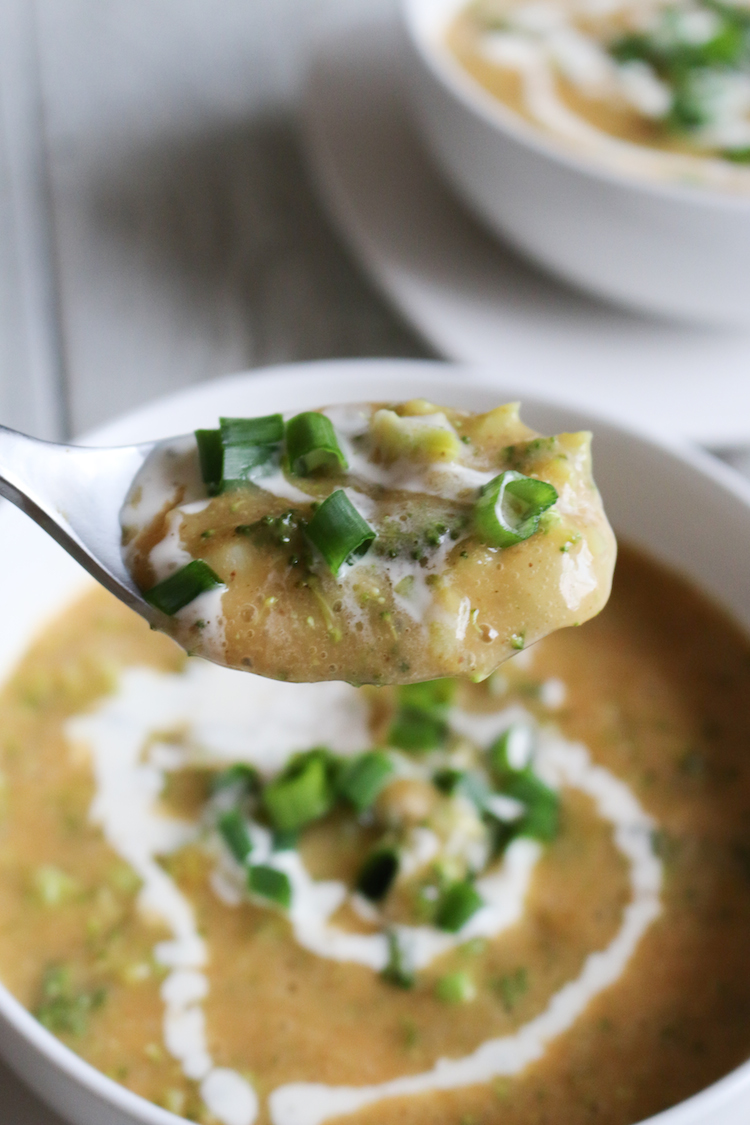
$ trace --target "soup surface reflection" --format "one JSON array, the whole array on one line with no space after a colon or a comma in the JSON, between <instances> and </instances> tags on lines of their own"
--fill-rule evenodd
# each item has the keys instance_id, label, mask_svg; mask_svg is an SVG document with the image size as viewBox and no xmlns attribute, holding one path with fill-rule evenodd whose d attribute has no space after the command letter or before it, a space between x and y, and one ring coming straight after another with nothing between
<instances>
[{"instance_id":1,"label":"soup surface reflection","mask_svg":"<svg viewBox=\"0 0 750 1125\"><path fill-rule=\"evenodd\" d=\"M728 1072L750 1054L750 761L750 646L721 614L675 577L624 549L608 607L587 625L550 636L478 685L441 681L427 688L275 683L194 660L98 589L70 609L36 642L1 696L0 977L51 1031L104 1072L162 1106L206 1125L313 1125L332 1120L440 1125L633 1123L675 1103Z\"/></svg>"}]
</instances>

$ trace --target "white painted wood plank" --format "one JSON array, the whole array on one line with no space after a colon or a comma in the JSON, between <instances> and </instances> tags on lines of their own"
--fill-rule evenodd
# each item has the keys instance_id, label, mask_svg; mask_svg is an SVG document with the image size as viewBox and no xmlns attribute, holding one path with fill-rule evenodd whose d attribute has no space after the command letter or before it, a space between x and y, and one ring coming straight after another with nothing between
<instances>
[{"instance_id":1,"label":"white painted wood plank","mask_svg":"<svg viewBox=\"0 0 750 1125\"><path fill-rule=\"evenodd\" d=\"M62 437L65 429L65 413L47 177L35 40L34 5L28 0L2 0L0 7L0 422L45 437Z\"/></svg>"},{"instance_id":2,"label":"white painted wood plank","mask_svg":"<svg viewBox=\"0 0 750 1125\"><path fill-rule=\"evenodd\" d=\"M74 429L81 430L144 400L226 372L277 361L355 354L414 353L418 347L371 291L329 229L307 180L292 121L305 24L319 0L99 0L39 0L40 43L60 262L61 293Z\"/></svg>"}]
</instances>

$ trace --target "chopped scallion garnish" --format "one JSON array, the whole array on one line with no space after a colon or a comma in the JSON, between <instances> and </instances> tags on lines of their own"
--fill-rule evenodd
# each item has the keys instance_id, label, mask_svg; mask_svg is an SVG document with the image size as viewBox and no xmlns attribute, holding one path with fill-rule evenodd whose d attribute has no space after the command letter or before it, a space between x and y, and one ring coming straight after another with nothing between
<instances>
[{"instance_id":1,"label":"chopped scallion garnish","mask_svg":"<svg viewBox=\"0 0 750 1125\"><path fill-rule=\"evenodd\" d=\"M394 767L388 755L381 751L372 751L359 756L345 766L338 781L339 792L361 813L371 806L393 772Z\"/></svg>"},{"instance_id":2,"label":"chopped scallion garnish","mask_svg":"<svg viewBox=\"0 0 750 1125\"><path fill-rule=\"evenodd\" d=\"M274 828L282 832L296 832L312 821L322 816L330 809L333 802L333 794L328 771L325 752L317 750L301 756L293 762L288 769L264 789L262 799Z\"/></svg>"},{"instance_id":3,"label":"chopped scallion garnish","mask_svg":"<svg viewBox=\"0 0 750 1125\"><path fill-rule=\"evenodd\" d=\"M455 1004L470 1002L476 998L476 987L471 977L464 971L458 971L441 976L437 981L435 987L435 996L444 1003Z\"/></svg>"},{"instance_id":4,"label":"chopped scallion garnish","mask_svg":"<svg viewBox=\"0 0 750 1125\"><path fill-rule=\"evenodd\" d=\"M538 529L540 516L555 503L558 497L555 488L547 482L524 476L517 472L509 470L500 474L482 488L480 496L474 508L474 526L478 539L490 546L507 548L531 537Z\"/></svg>"},{"instance_id":5,"label":"chopped scallion garnish","mask_svg":"<svg viewBox=\"0 0 750 1125\"><path fill-rule=\"evenodd\" d=\"M306 534L315 547L320 551L333 575L337 576L342 565L352 556L360 556L365 554L376 537L376 533L359 513L342 488L338 489L323 501L306 527Z\"/></svg>"},{"instance_id":6,"label":"chopped scallion garnish","mask_svg":"<svg viewBox=\"0 0 750 1125\"><path fill-rule=\"evenodd\" d=\"M240 863L244 863L253 848L246 822L239 810L233 809L222 814L217 823L218 828L224 841L236 860Z\"/></svg>"},{"instance_id":7,"label":"chopped scallion garnish","mask_svg":"<svg viewBox=\"0 0 750 1125\"><path fill-rule=\"evenodd\" d=\"M198 448L202 479L207 486L209 494L216 494L220 489L223 471L223 456L224 450L220 429L201 429L194 432Z\"/></svg>"},{"instance_id":8,"label":"chopped scallion garnish","mask_svg":"<svg viewBox=\"0 0 750 1125\"><path fill-rule=\"evenodd\" d=\"M398 690L398 702L403 707L426 712L443 714L451 705L455 696L457 685L456 680L451 678L442 678L434 680L415 683L400 686Z\"/></svg>"},{"instance_id":9,"label":"chopped scallion garnish","mask_svg":"<svg viewBox=\"0 0 750 1125\"><path fill-rule=\"evenodd\" d=\"M274 851L286 851L295 849L297 847L299 836L298 832L276 830L273 834L272 841L272 847Z\"/></svg>"},{"instance_id":10,"label":"chopped scallion garnish","mask_svg":"<svg viewBox=\"0 0 750 1125\"><path fill-rule=\"evenodd\" d=\"M344 472L348 467L346 460L340 448L333 425L327 416L316 412L304 412L294 417L286 425L286 452L290 468L296 475L307 476L316 472Z\"/></svg>"},{"instance_id":11,"label":"chopped scallion garnish","mask_svg":"<svg viewBox=\"0 0 750 1125\"><path fill-rule=\"evenodd\" d=\"M416 974L414 968L411 949L408 943L408 939L397 930L391 930L388 934L388 943L389 957L387 965L382 974L384 979L400 988L407 989L414 987Z\"/></svg>"},{"instance_id":12,"label":"chopped scallion garnish","mask_svg":"<svg viewBox=\"0 0 750 1125\"><path fill-rule=\"evenodd\" d=\"M220 418L220 425L221 436L224 445L270 445L279 444L283 441L284 433L284 425L281 413L272 415L253 418Z\"/></svg>"},{"instance_id":13,"label":"chopped scallion garnish","mask_svg":"<svg viewBox=\"0 0 750 1125\"><path fill-rule=\"evenodd\" d=\"M211 781L211 790L212 794L229 790L236 790L239 799L258 790L260 786L259 775L253 767L243 763L237 763L215 774Z\"/></svg>"},{"instance_id":14,"label":"chopped scallion garnish","mask_svg":"<svg viewBox=\"0 0 750 1125\"><path fill-rule=\"evenodd\" d=\"M452 884L441 895L435 917L435 923L439 928L452 933L458 932L468 921L484 904L482 897L470 881L460 881Z\"/></svg>"},{"instance_id":15,"label":"chopped scallion garnish","mask_svg":"<svg viewBox=\"0 0 750 1125\"><path fill-rule=\"evenodd\" d=\"M292 890L290 880L286 873L270 866L258 864L248 867L248 887L251 893L269 900L287 910L291 904Z\"/></svg>"},{"instance_id":16,"label":"chopped scallion garnish","mask_svg":"<svg viewBox=\"0 0 750 1125\"><path fill-rule=\"evenodd\" d=\"M554 839L559 829L559 795L545 785L529 768L509 775L504 781L503 792L526 805L526 812L513 826L517 834L531 837L547 842Z\"/></svg>"},{"instance_id":17,"label":"chopped scallion garnish","mask_svg":"<svg viewBox=\"0 0 750 1125\"><path fill-rule=\"evenodd\" d=\"M257 477L265 474L276 459L284 434L284 423L280 414L256 418L220 418L220 431L223 450L222 475L222 488L227 488L250 481Z\"/></svg>"},{"instance_id":18,"label":"chopped scallion garnish","mask_svg":"<svg viewBox=\"0 0 750 1125\"><path fill-rule=\"evenodd\" d=\"M389 742L396 748L413 751L428 751L443 745L449 732L446 718L456 690L456 681L449 677L435 680L399 686L397 696L398 708L389 732Z\"/></svg>"},{"instance_id":19,"label":"chopped scallion garnish","mask_svg":"<svg viewBox=\"0 0 750 1125\"><path fill-rule=\"evenodd\" d=\"M356 884L358 892L368 899L374 902L382 900L387 894L398 872L399 866L398 852L391 848L379 848L366 859L359 873Z\"/></svg>"},{"instance_id":20,"label":"chopped scallion garnish","mask_svg":"<svg viewBox=\"0 0 750 1125\"><path fill-rule=\"evenodd\" d=\"M415 752L425 752L442 746L447 738L448 726L445 720L422 711L409 708L403 708L398 711L389 731L388 738L390 745L405 750Z\"/></svg>"},{"instance_id":21,"label":"chopped scallion garnish","mask_svg":"<svg viewBox=\"0 0 750 1125\"><path fill-rule=\"evenodd\" d=\"M438 772L433 779L435 785L440 791L452 796L460 794L470 800L480 811L484 810L487 800L491 795L491 790L484 778L474 771L463 771L452 769L445 769Z\"/></svg>"},{"instance_id":22,"label":"chopped scallion garnish","mask_svg":"<svg viewBox=\"0 0 750 1125\"><path fill-rule=\"evenodd\" d=\"M221 580L206 562L195 558L185 566L144 593L144 598L148 603L167 615L172 616L196 599L199 595L222 585Z\"/></svg>"},{"instance_id":23,"label":"chopped scallion garnish","mask_svg":"<svg viewBox=\"0 0 750 1125\"><path fill-rule=\"evenodd\" d=\"M490 765L494 774L501 783L505 776L527 768L532 760L534 745L534 737L531 729L527 724L514 723L500 735L490 747L487 753Z\"/></svg>"}]
</instances>

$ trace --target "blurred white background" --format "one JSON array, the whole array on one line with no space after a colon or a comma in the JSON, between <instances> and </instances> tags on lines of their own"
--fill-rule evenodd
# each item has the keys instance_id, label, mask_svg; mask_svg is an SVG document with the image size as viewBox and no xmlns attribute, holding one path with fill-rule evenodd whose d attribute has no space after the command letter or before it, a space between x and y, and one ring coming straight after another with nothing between
<instances>
[{"instance_id":1,"label":"blurred white background","mask_svg":"<svg viewBox=\"0 0 750 1125\"><path fill-rule=\"evenodd\" d=\"M266 363L340 355L425 354L422 347L373 292L329 228L307 177L294 122L308 24L325 0L1 0L0 25L0 421L47 437L80 432L138 403L202 379ZM334 0L362 4L380 0Z\"/></svg>"}]
</instances>

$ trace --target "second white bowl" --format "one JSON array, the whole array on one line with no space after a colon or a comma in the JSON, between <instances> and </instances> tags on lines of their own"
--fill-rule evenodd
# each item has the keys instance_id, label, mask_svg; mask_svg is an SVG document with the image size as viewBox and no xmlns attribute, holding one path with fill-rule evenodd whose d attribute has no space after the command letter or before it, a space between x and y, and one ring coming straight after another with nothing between
<instances>
[{"instance_id":1,"label":"second white bowl","mask_svg":"<svg viewBox=\"0 0 750 1125\"><path fill-rule=\"evenodd\" d=\"M437 161L454 188L483 222L542 266L592 294L646 312L717 324L750 324L750 195L729 194L700 184L690 185L620 170L573 151L529 125L481 87L451 55L445 44L445 31L466 0L400 0L407 45L407 76L416 118Z\"/></svg>"}]
</instances>

